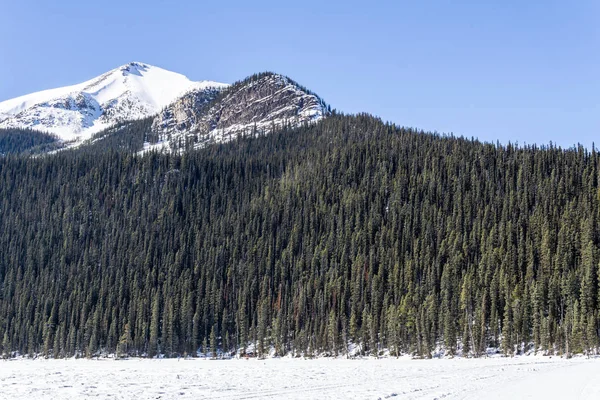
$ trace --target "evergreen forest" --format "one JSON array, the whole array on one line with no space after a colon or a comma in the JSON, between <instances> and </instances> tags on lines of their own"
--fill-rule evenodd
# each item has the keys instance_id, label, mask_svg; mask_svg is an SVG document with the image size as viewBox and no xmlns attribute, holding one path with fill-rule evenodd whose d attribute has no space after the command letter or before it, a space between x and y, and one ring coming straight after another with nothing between
<instances>
[{"instance_id":1,"label":"evergreen forest","mask_svg":"<svg viewBox=\"0 0 600 400\"><path fill-rule=\"evenodd\" d=\"M86 151L67 150L43 157L12 153L51 143L51 138L33 133L21 142L11 134L0 135L0 276L0 354L60 357L104 355L137 356L255 355L409 355L426 358L436 354L482 356L493 350L509 355L533 352L562 355L595 353L599 345L599 156L595 149L502 145L402 128L365 114L349 116L337 113L317 123L250 138L241 135L233 141L179 154L133 154L127 146L143 142L146 121L125 126L129 135L115 146Z\"/></svg>"}]
</instances>

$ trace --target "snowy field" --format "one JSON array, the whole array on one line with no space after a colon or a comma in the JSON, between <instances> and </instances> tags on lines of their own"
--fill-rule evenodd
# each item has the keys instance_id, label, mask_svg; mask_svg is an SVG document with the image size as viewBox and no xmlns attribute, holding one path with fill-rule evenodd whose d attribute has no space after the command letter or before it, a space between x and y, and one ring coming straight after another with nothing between
<instances>
[{"instance_id":1,"label":"snowy field","mask_svg":"<svg viewBox=\"0 0 600 400\"><path fill-rule=\"evenodd\" d=\"M289 358L261 360L149 360L137 359L121 361L110 360L24 360L0 361L0 399L72 399L85 397L120 399L261 399L265 398L306 399L442 399L600 399L600 359L575 358L570 360L530 356L517 358L412 360L408 359L365 359L361 360L327 359L306 360Z\"/></svg>"}]
</instances>

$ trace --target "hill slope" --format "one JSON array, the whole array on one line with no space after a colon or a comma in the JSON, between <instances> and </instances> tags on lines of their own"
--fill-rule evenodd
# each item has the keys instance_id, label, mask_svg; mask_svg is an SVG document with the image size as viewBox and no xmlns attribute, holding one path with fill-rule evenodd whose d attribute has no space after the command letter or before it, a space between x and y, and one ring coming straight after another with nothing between
<instances>
[{"instance_id":1,"label":"hill slope","mask_svg":"<svg viewBox=\"0 0 600 400\"><path fill-rule=\"evenodd\" d=\"M108 353L175 356L217 350L285 354L409 354L427 358L441 353L483 355L492 347L508 355L536 350L556 354L598 350L599 286L599 155L594 151L492 145L401 129L365 115L351 117L334 115L321 121L251 139L243 137L182 154L149 154L142 157L123 152L63 152L51 157L0 158L0 352L42 353L54 356Z\"/></svg>"}]
</instances>

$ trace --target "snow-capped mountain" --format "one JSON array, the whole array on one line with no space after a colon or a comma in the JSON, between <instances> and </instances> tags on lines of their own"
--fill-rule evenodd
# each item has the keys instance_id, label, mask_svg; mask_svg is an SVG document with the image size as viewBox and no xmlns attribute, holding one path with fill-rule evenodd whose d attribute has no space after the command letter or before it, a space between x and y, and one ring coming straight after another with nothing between
<instances>
[{"instance_id":1,"label":"snow-capped mountain","mask_svg":"<svg viewBox=\"0 0 600 400\"><path fill-rule=\"evenodd\" d=\"M58 137L58 143L34 151L41 152L76 146L97 145L104 148L120 147L135 151L161 150L178 152L230 140L241 134L249 136L265 133L287 126L294 126L317 121L329 114L330 109L322 99L288 77L270 72L260 73L230 85L209 81L193 82L183 75L134 61L81 84L34 93L0 103L0 129L14 129L10 134L15 135L15 130L24 129L24 135L33 135L28 129L51 133Z\"/></svg>"},{"instance_id":2,"label":"snow-capped mountain","mask_svg":"<svg viewBox=\"0 0 600 400\"><path fill-rule=\"evenodd\" d=\"M38 92L5 101L0 103L0 128L30 128L55 134L63 141L79 143L95 134L119 122L138 119L157 114L165 107L187 92L215 94L229 85L208 81L195 82L180 74L139 62L133 62L112 70L100 76L80 84Z\"/></svg>"},{"instance_id":3,"label":"snow-capped mountain","mask_svg":"<svg viewBox=\"0 0 600 400\"><path fill-rule=\"evenodd\" d=\"M289 78L278 74L268 72L254 75L221 91L194 90L176 100L157 115L152 124L153 136L159 139L154 143L146 143L145 150L158 148L175 151L192 147L197 148L209 143L229 141L239 134L267 133L285 125L296 126L309 122L317 121L328 114L328 107L324 101L316 95Z\"/></svg>"}]
</instances>

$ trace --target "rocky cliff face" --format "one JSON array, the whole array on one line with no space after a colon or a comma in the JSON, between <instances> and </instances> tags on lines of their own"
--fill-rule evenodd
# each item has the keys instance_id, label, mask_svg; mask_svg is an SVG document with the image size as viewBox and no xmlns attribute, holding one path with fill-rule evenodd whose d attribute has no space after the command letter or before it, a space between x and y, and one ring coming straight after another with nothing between
<instances>
[{"instance_id":1,"label":"rocky cliff face","mask_svg":"<svg viewBox=\"0 0 600 400\"><path fill-rule=\"evenodd\" d=\"M271 73L261 73L235 84L223 90L212 90L193 91L179 99L163 110L154 120L152 128L156 142L148 144L147 149L158 148L173 150L202 147L208 143L229 141L240 134L251 135L266 133L286 125L296 126L321 119L329 113L328 107L322 99L285 76Z\"/></svg>"}]
</instances>

